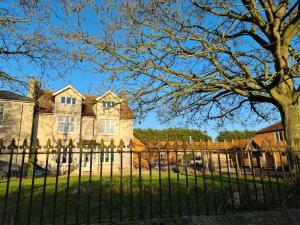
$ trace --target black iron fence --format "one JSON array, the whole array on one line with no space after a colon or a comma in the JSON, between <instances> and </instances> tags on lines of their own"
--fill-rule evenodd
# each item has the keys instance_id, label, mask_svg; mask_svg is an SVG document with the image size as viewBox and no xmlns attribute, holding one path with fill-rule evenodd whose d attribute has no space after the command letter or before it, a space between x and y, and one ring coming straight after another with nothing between
<instances>
[{"instance_id":1,"label":"black iron fence","mask_svg":"<svg viewBox=\"0 0 300 225\"><path fill-rule=\"evenodd\" d=\"M0 144L0 212L1 224L76 224L85 223L143 220L149 218L172 217L184 215L231 213L243 211L266 210L286 207L295 208L300 207L300 181L299 177L300 167L297 153L292 154L279 150L264 151L260 150L226 149L196 149L193 145L185 144L179 147L175 145L148 149L140 151L135 149L132 142L126 144L121 141L117 145L113 141L109 143L99 142L79 143L75 145L71 140L66 146L60 141L53 147L49 141L46 146L42 147L37 143L29 148L26 140L22 146L17 146L13 141L7 148Z\"/></svg>"}]
</instances>

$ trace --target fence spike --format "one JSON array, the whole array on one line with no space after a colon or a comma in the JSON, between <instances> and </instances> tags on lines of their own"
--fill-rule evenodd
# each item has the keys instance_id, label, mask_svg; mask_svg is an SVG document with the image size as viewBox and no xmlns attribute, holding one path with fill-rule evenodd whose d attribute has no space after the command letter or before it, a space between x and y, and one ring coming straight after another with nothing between
<instances>
[{"instance_id":1,"label":"fence spike","mask_svg":"<svg viewBox=\"0 0 300 225\"><path fill-rule=\"evenodd\" d=\"M23 149L24 151L29 148L28 142L26 138L25 138L22 145L21 144L20 149Z\"/></svg>"},{"instance_id":2,"label":"fence spike","mask_svg":"<svg viewBox=\"0 0 300 225\"><path fill-rule=\"evenodd\" d=\"M134 147L133 140L131 138L128 145L128 148L133 148Z\"/></svg>"},{"instance_id":3,"label":"fence spike","mask_svg":"<svg viewBox=\"0 0 300 225\"><path fill-rule=\"evenodd\" d=\"M9 144L8 149L10 149L12 151L18 147L16 144L16 142L14 138L11 140L10 146Z\"/></svg>"},{"instance_id":4,"label":"fence spike","mask_svg":"<svg viewBox=\"0 0 300 225\"><path fill-rule=\"evenodd\" d=\"M73 141L74 140L70 139L68 145L69 148L74 148L75 147L73 143Z\"/></svg>"},{"instance_id":5,"label":"fence spike","mask_svg":"<svg viewBox=\"0 0 300 225\"><path fill-rule=\"evenodd\" d=\"M53 147L51 143L50 139L48 139L46 145L43 147L45 148L47 153L51 150L49 149L53 149Z\"/></svg>"},{"instance_id":6,"label":"fence spike","mask_svg":"<svg viewBox=\"0 0 300 225\"><path fill-rule=\"evenodd\" d=\"M121 152L124 147L125 149L125 145L123 140L121 139L120 138L120 142L118 146L118 147Z\"/></svg>"},{"instance_id":7,"label":"fence spike","mask_svg":"<svg viewBox=\"0 0 300 225\"><path fill-rule=\"evenodd\" d=\"M57 143L56 148L61 148L62 146L62 139L58 139Z\"/></svg>"},{"instance_id":8,"label":"fence spike","mask_svg":"<svg viewBox=\"0 0 300 225\"><path fill-rule=\"evenodd\" d=\"M36 139L33 145L33 150L35 151L39 151L37 150L41 148L39 141L39 139Z\"/></svg>"},{"instance_id":9,"label":"fence spike","mask_svg":"<svg viewBox=\"0 0 300 225\"><path fill-rule=\"evenodd\" d=\"M112 138L109 146L111 147L109 148L115 148L116 147L114 143L114 140Z\"/></svg>"},{"instance_id":10,"label":"fence spike","mask_svg":"<svg viewBox=\"0 0 300 225\"><path fill-rule=\"evenodd\" d=\"M99 145L100 151L104 151L105 146L104 141L102 138Z\"/></svg>"}]
</instances>

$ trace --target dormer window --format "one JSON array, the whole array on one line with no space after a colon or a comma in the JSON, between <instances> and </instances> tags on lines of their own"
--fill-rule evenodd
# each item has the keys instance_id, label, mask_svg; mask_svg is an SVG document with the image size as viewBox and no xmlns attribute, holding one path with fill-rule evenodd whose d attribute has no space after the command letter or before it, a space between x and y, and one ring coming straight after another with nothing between
<instances>
[{"instance_id":1,"label":"dormer window","mask_svg":"<svg viewBox=\"0 0 300 225\"><path fill-rule=\"evenodd\" d=\"M61 99L61 104L70 104L75 105L76 103L76 99L75 98L67 97L62 96Z\"/></svg>"},{"instance_id":2,"label":"dormer window","mask_svg":"<svg viewBox=\"0 0 300 225\"><path fill-rule=\"evenodd\" d=\"M115 102L109 101L103 101L103 108L110 108L114 106L115 106Z\"/></svg>"}]
</instances>

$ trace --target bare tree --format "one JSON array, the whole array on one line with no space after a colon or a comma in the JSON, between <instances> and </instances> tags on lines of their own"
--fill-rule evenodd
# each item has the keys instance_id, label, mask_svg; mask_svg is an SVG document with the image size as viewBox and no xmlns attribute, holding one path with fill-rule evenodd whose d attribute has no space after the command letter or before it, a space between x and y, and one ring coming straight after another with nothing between
<instances>
[{"instance_id":1,"label":"bare tree","mask_svg":"<svg viewBox=\"0 0 300 225\"><path fill-rule=\"evenodd\" d=\"M42 74L21 74L21 72L16 71L23 66L31 67L36 69L38 73L42 73L47 74L51 71L52 76L59 63L62 63L65 58L65 52L62 48L58 46L57 40L51 31L51 27L48 23L51 14L50 7L47 7L46 1L44 2L32 0L1 1L0 12L0 82L1 88L7 88L7 86L14 88L21 86L26 88L26 76L39 76Z\"/></svg>"},{"instance_id":2,"label":"bare tree","mask_svg":"<svg viewBox=\"0 0 300 225\"><path fill-rule=\"evenodd\" d=\"M107 1L85 1L75 4L64 1L66 16L74 22L75 26L63 34L69 40L76 41L80 46L78 51L74 53L74 57L80 60L90 60L100 69L104 71L111 71L111 78L132 84L132 93L139 101L138 109L142 110L151 109L162 106L168 117L174 117L182 115L204 115L210 119L224 118L236 114L239 110L247 108L255 112L261 117L266 118L267 114L263 103L268 103L278 109L284 123L286 138L289 148L295 143L300 143L300 104L299 100L300 92L298 78L300 74L300 0L228 0L224 1L202 0L177 1L167 0L145 0Z\"/></svg>"}]
</instances>

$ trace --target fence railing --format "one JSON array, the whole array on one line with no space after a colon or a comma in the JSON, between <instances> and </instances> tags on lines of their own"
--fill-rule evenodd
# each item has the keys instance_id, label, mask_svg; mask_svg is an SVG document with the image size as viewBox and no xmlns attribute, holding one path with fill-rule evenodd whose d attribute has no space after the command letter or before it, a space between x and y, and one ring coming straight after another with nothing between
<instances>
[{"instance_id":1,"label":"fence railing","mask_svg":"<svg viewBox=\"0 0 300 225\"><path fill-rule=\"evenodd\" d=\"M14 142L5 148L1 144L0 149L0 212L1 224L77 224L84 223L143 220L143 219L189 215L229 213L242 211L265 210L287 207L296 208L300 206L300 182L299 175L300 162L297 155L278 150L271 151L234 149L228 150L224 149L218 150L196 149L191 145L147 149L142 151L136 151L131 141L127 146L121 141L117 145L112 141L108 143L99 143L91 142L87 144L80 143L75 145L71 140L66 146L59 141L56 146L52 146L50 142L42 148L38 143L30 147L26 142L21 146L16 146Z\"/></svg>"}]
</instances>

